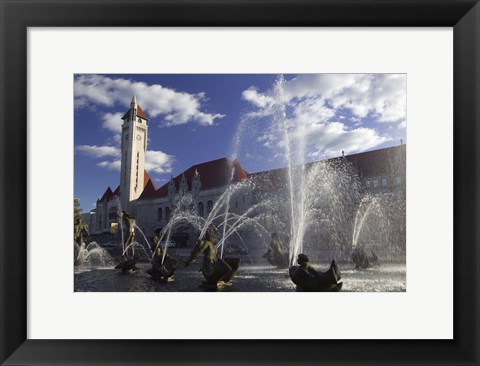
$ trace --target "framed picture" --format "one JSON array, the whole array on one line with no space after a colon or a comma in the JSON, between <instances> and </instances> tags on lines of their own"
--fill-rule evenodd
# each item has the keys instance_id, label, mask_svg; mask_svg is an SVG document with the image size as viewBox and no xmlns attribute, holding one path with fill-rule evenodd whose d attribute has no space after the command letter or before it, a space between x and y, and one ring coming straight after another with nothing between
<instances>
[{"instance_id":1,"label":"framed picture","mask_svg":"<svg viewBox=\"0 0 480 366\"><path fill-rule=\"evenodd\" d=\"M478 364L478 189L479 5L476 1L300 2L114 2L1 2L2 22L0 206L1 260L1 364L260 364ZM74 231L74 246L66 244Z\"/></svg>"}]
</instances>

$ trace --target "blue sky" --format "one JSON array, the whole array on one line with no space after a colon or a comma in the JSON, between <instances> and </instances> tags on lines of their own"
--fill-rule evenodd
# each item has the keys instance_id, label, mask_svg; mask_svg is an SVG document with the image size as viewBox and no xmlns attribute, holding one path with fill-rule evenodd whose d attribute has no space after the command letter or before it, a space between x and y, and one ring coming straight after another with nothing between
<instances>
[{"instance_id":1,"label":"blue sky","mask_svg":"<svg viewBox=\"0 0 480 366\"><path fill-rule=\"evenodd\" d=\"M347 154L370 150L399 144L400 138L406 143L406 74L309 74L291 75L253 74L207 75L203 74L155 75L78 74L74 76L74 142L75 146L74 165L74 194L80 201L84 212L94 208L94 204L109 185L114 190L119 184L119 137L122 115L128 110L133 94L149 118L147 169L157 186L163 185L168 179L195 164L224 157L237 157L246 171L253 172L285 166L285 127L288 132L289 141L296 159L302 161L313 161L340 155L342 150Z\"/></svg>"}]
</instances>

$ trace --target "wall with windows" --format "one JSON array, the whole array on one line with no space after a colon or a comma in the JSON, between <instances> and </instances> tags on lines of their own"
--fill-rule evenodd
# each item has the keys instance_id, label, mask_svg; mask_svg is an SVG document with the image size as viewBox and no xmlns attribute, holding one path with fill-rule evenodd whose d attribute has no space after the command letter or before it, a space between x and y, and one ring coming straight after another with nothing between
<instances>
[{"instance_id":1,"label":"wall with windows","mask_svg":"<svg viewBox=\"0 0 480 366\"><path fill-rule=\"evenodd\" d=\"M120 201L118 196L115 196L109 200L103 201L98 201L95 213L92 217L91 221L90 230L90 234L97 234L106 233L111 231L111 224L118 222L117 217L117 212L120 206Z\"/></svg>"},{"instance_id":2,"label":"wall with windows","mask_svg":"<svg viewBox=\"0 0 480 366\"><path fill-rule=\"evenodd\" d=\"M196 214L206 219L212 210L220 196L223 194L227 186L223 186L212 189L200 190L194 198L194 201L190 207L177 207L183 195L183 191L178 190L175 194L159 198L153 198L137 200L137 224L145 233L149 237L153 236L154 232L163 228L168 222L172 216L175 209L194 209ZM229 211L241 214L247 210L251 205L250 193L244 192L237 195L232 195L230 202L230 207ZM193 246L198 234L194 228L192 227L189 233L190 237L188 241L188 245ZM186 191L186 194L191 194L191 191Z\"/></svg>"},{"instance_id":3,"label":"wall with windows","mask_svg":"<svg viewBox=\"0 0 480 366\"><path fill-rule=\"evenodd\" d=\"M376 193L385 192L400 192L405 191L405 176L396 175L398 176L385 176L367 177L363 177L362 180L366 192Z\"/></svg>"}]
</instances>

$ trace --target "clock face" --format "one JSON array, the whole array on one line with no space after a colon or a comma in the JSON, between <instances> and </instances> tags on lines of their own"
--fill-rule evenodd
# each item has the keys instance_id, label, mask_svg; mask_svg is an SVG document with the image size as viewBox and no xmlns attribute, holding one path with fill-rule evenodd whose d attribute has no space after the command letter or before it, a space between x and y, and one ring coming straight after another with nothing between
<instances>
[{"instance_id":1,"label":"clock face","mask_svg":"<svg viewBox=\"0 0 480 366\"><path fill-rule=\"evenodd\" d=\"M141 135L137 134L139 135L136 135L136 139L139 140L141 140Z\"/></svg>"}]
</instances>

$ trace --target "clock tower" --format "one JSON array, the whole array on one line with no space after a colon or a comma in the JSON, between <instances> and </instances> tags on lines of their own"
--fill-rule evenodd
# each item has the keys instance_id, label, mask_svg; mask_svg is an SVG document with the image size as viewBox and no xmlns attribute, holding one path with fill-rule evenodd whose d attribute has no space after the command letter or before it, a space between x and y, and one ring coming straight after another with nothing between
<instances>
[{"instance_id":1,"label":"clock tower","mask_svg":"<svg viewBox=\"0 0 480 366\"><path fill-rule=\"evenodd\" d=\"M129 214L136 215L136 201L143 191L144 182L145 157L147 146L147 124L148 118L141 108L138 104L134 95L129 109L122 118L123 122L122 126L121 143L121 162L120 185L121 209L127 211Z\"/></svg>"}]
</instances>

